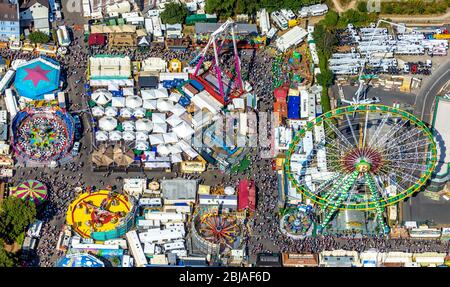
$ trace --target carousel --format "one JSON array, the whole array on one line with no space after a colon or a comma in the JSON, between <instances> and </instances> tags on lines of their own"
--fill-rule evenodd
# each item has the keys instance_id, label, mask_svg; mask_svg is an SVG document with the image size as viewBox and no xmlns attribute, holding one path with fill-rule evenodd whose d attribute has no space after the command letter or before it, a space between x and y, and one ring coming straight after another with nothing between
<instances>
[{"instance_id":1,"label":"carousel","mask_svg":"<svg viewBox=\"0 0 450 287\"><path fill-rule=\"evenodd\" d=\"M122 224L124 219L132 209L132 204L127 196L113 192L109 190L99 190L101 191L93 192L89 191L82 194L70 204L68 210L66 218L67 223L81 236L85 238L92 238L94 233L103 233L116 230Z\"/></svg>"}]
</instances>

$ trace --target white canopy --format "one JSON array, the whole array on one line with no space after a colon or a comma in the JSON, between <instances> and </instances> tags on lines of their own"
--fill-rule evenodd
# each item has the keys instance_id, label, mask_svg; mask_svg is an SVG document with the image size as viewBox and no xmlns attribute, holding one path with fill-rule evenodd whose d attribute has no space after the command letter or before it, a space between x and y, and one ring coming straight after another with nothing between
<instances>
[{"instance_id":1,"label":"white canopy","mask_svg":"<svg viewBox=\"0 0 450 287\"><path fill-rule=\"evenodd\" d=\"M135 133L130 131L124 131L122 135L123 139L127 141L134 141L135 139Z\"/></svg>"},{"instance_id":2,"label":"white canopy","mask_svg":"<svg viewBox=\"0 0 450 287\"><path fill-rule=\"evenodd\" d=\"M143 100L143 108L149 110L156 110L157 108L157 100L152 100L147 99Z\"/></svg>"},{"instance_id":3,"label":"white canopy","mask_svg":"<svg viewBox=\"0 0 450 287\"><path fill-rule=\"evenodd\" d=\"M171 111L174 109L174 105L170 102L166 100L162 99L158 99L157 102L157 109L162 112L166 112Z\"/></svg>"},{"instance_id":4,"label":"white canopy","mask_svg":"<svg viewBox=\"0 0 450 287\"><path fill-rule=\"evenodd\" d=\"M140 119L136 121L135 126L137 131L151 131L153 127L153 126L152 122L148 119Z\"/></svg>"},{"instance_id":5,"label":"white canopy","mask_svg":"<svg viewBox=\"0 0 450 287\"><path fill-rule=\"evenodd\" d=\"M103 107L99 106L94 106L92 109L92 115L95 117L100 117L104 115L105 113L105 109Z\"/></svg>"},{"instance_id":6,"label":"white canopy","mask_svg":"<svg viewBox=\"0 0 450 287\"><path fill-rule=\"evenodd\" d=\"M133 113L133 111L131 109L127 108L122 108L120 111L120 116L124 118L131 118L131 117Z\"/></svg>"},{"instance_id":7,"label":"white canopy","mask_svg":"<svg viewBox=\"0 0 450 287\"><path fill-rule=\"evenodd\" d=\"M169 146L170 151L172 154L181 153L182 151L182 150L179 145L175 144Z\"/></svg>"},{"instance_id":8,"label":"white canopy","mask_svg":"<svg viewBox=\"0 0 450 287\"><path fill-rule=\"evenodd\" d=\"M186 112L186 109L184 107L177 103L173 108L173 110L171 110L172 113L178 116L180 116Z\"/></svg>"},{"instance_id":9,"label":"white canopy","mask_svg":"<svg viewBox=\"0 0 450 287\"><path fill-rule=\"evenodd\" d=\"M149 146L148 142L144 141L136 141L135 144L135 149L138 150L146 150L150 147Z\"/></svg>"},{"instance_id":10,"label":"white canopy","mask_svg":"<svg viewBox=\"0 0 450 287\"><path fill-rule=\"evenodd\" d=\"M95 137L97 141L106 141L108 140L108 136L107 132L103 131L100 130L95 133Z\"/></svg>"},{"instance_id":11,"label":"white canopy","mask_svg":"<svg viewBox=\"0 0 450 287\"><path fill-rule=\"evenodd\" d=\"M99 121L99 128L105 131L111 131L115 129L117 125L117 121L116 119L112 117L104 116Z\"/></svg>"},{"instance_id":12,"label":"white canopy","mask_svg":"<svg viewBox=\"0 0 450 287\"><path fill-rule=\"evenodd\" d=\"M141 90L141 95L144 100L147 99L155 99L166 98L168 97L168 93L166 89L144 89L146 90Z\"/></svg>"},{"instance_id":13,"label":"white canopy","mask_svg":"<svg viewBox=\"0 0 450 287\"><path fill-rule=\"evenodd\" d=\"M125 97L113 97L111 102L113 107L115 107L120 108L125 107Z\"/></svg>"},{"instance_id":14,"label":"white canopy","mask_svg":"<svg viewBox=\"0 0 450 287\"><path fill-rule=\"evenodd\" d=\"M114 131L116 130L109 132L109 140L114 141L118 141L122 139L122 133L119 131Z\"/></svg>"},{"instance_id":15,"label":"white canopy","mask_svg":"<svg viewBox=\"0 0 450 287\"><path fill-rule=\"evenodd\" d=\"M168 118L167 118L166 122L172 127L174 127L178 125L182 122L184 121L179 117L177 115L173 115Z\"/></svg>"},{"instance_id":16,"label":"white canopy","mask_svg":"<svg viewBox=\"0 0 450 287\"><path fill-rule=\"evenodd\" d=\"M146 113L145 109L141 107L137 107L139 108L134 109L133 114L136 118L141 118L145 117L145 113Z\"/></svg>"},{"instance_id":17,"label":"white canopy","mask_svg":"<svg viewBox=\"0 0 450 287\"><path fill-rule=\"evenodd\" d=\"M122 88L123 94L125 96L133 96L134 94L134 89L132 87L128 87L126 88Z\"/></svg>"},{"instance_id":18,"label":"white canopy","mask_svg":"<svg viewBox=\"0 0 450 287\"><path fill-rule=\"evenodd\" d=\"M164 113L153 113L152 116L152 122L155 124L160 124L165 123L166 118L166 114Z\"/></svg>"},{"instance_id":19,"label":"white canopy","mask_svg":"<svg viewBox=\"0 0 450 287\"><path fill-rule=\"evenodd\" d=\"M143 103L142 98L141 98L137 96L130 96L126 97L126 104L125 102L126 107L134 109L138 107L141 107Z\"/></svg>"},{"instance_id":20,"label":"white canopy","mask_svg":"<svg viewBox=\"0 0 450 287\"><path fill-rule=\"evenodd\" d=\"M149 137L150 144L154 146L156 145L163 144L164 142L163 135L161 134L150 134Z\"/></svg>"},{"instance_id":21,"label":"white canopy","mask_svg":"<svg viewBox=\"0 0 450 287\"><path fill-rule=\"evenodd\" d=\"M108 91L105 89L99 89L92 93L91 98L91 99L99 105L104 105L108 103L112 98L112 94Z\"/></svg>"},{"instance_id":22,"label":"white canopy","mask_svg":"<svg viewBox=\"0 0 450 287\"><path fill-rule=\"evenodd\" d=\"M173 132L169 133L163 134L163 136L165 144L177 143L179 141L177 135Z\"/></svg>"},{"instance_id":23,"label":"white canopy","mask_svg":"<svg viewBox=\"0 0 450 287\"><path fill-rule=\"evenodd\" d=\"M170 152L169 148L165 145L159 145L157 148L158 155L159 154L165 156L170 154Z\"/></svg>"},{"instance_id":24,"label":"white canopy","mask_svg":"<svg viewBox=\"0 0 450 287\"><path fill-rule=\"evenodd\" d=\"M106 116L115 117L118 115L118 111L117 108L111 106L106 108L105 109L105 114Z\"/></svg>"},{"instance_id":25,"label":"white canopy","mask_svg":"<svg viewBox=\"0 0 450 287\"><path fill-rule=\"evenodd\" d=\"M195 132L188 124L183 121L182 123L177 126L173 128L173 130L179 138L187 138L193 135Z\"/></svg>"},{"instance_id":26,"label":"white canopy","mask_svg":"<svg viewBox=\"0 0 450 287\"><path fill-rule=\"evenodd\" d=\"M224 193L227 195L234 195L235 193L235 189L233 187L229 186L227 186L226 188L225 186Z\"/></svg>"},{"instance_id":27,"label":"white canopy","mask_svg":"<svg viewBox=\"0 0 450 287\"><path fill-rule=\"evenodd\" d=\"M135 135L136 137L136 141L147 141L149 137L147 132L143 131L138 131L138 133L137 131Z\"/></svg>"},{"instance_id":28,"label":"white canopy","mask_svg":"<svg viewBox=\"0 0 450 287\"><path fill-rule=\"evenodd\" d=\"M183 161L182 157L180 153L175 153L177 154L171 154L171 162L174 163L178 163Z\"/></svg>"},{"instance_id":29,"label":"white canopy","mask_svg":"<svg viewBox=\"0 0 450 287\"><path fill-rule=\"evenodd\" d=\"M122 123L122 128L123 126L124 131L134 131L135 129L135 122L131 121L126 121Z\"/></svg>"},{"instance_id":30,"label":"white canopy","mask_svg":"<svg viewBox=\"0 0 450 287\"><path fill-rule=\"evenodd\" d=\"M169 97L168 99L173 102L176 103L178 102L182 95L181 94L176 92L172 92Z\"/></svg>"},{"instance_id":31,"label":"white canopy","mask_svg":"<svg viewBox=\"0 0 450 287\"><path fill-rule=\"evenodd\" d=\"M167 131L167 124L165 123L154 123L153 129L153 133L166 133Z\"/></svg>"}]
</instances>

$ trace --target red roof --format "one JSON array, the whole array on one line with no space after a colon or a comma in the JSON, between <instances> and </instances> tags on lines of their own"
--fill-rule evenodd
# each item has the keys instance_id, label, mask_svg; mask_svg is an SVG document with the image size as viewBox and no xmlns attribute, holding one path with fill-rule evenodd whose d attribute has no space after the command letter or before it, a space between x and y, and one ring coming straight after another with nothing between
<instances>
[{"instance_id":1,"label":"red roof","mask_svg":"<svg viewBox=\"0 0 450 287\"><path fill-rule=\"evenodd\" d=\"M238 210L240 211L247 208L253 211L256 209L256 194L255 185L253 180L242 180L239 182L238 191Z\"/></svg>"},{"instance_id":2,"label":"red roof","mask_svg":"<svg viewBox=\"0 0 450 287\"><path fill-rule=\"evenodd\" d=\"M88 44L89 46L98 45L105 45L106 41L106 37L102 34L98 33L92 33L94 34L90 34L88 38Z\"/></svg>"},{"instance_id":3,"label":"red roof","mask_svg":"<svg viewBox=\"0 0 450 287\"><path fill-rule=\"evenodd\" d=\"M286 100L289 90L289 88L285 86L284 86L282 87L281 87L274 89L274 95L277 101L282 102L286 102Z\"/></svg>"}]
</instances>

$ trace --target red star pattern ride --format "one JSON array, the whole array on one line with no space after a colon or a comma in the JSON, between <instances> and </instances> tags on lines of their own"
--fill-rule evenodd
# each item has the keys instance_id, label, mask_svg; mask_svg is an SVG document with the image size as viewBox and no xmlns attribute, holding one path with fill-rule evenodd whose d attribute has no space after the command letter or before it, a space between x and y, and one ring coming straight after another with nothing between
<instances>
[{"instance_id":1,"label":"red star pattern ride","mask_svg":"<svg viewBox=\"0 0 450 287\"><path fill-rule=\"evenodd\" d=\"M27 75L24 79L24 81L27 80L31 80L36 88L37 84L38 85L41 80L44 81L49 81L47 74L51 71L49 70L45 70L39 65L38 65L33 68L25 68L28 74Z\"/></svg>"}]
</instances>

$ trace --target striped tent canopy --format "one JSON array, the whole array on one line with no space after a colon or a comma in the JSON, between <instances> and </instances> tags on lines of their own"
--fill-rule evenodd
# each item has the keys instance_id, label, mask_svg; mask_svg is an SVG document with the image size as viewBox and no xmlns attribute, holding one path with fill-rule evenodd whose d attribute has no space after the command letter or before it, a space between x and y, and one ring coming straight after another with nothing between
<instances>
[{"instance_id":1,"label":"striped tent canopy","mask_svg":"<svg viewBox=\"0 0 450 287\"><path fill-rule=\"evenodd\" d=\"M47 187L42 183L38 181L34 180L27 180L18 186L13 190L11 195L18 198L25 200L28 200L35 203L37 205L41 204L42 203L46 200L48 195L47 191Z\"/></svg>"}]
</instances>

